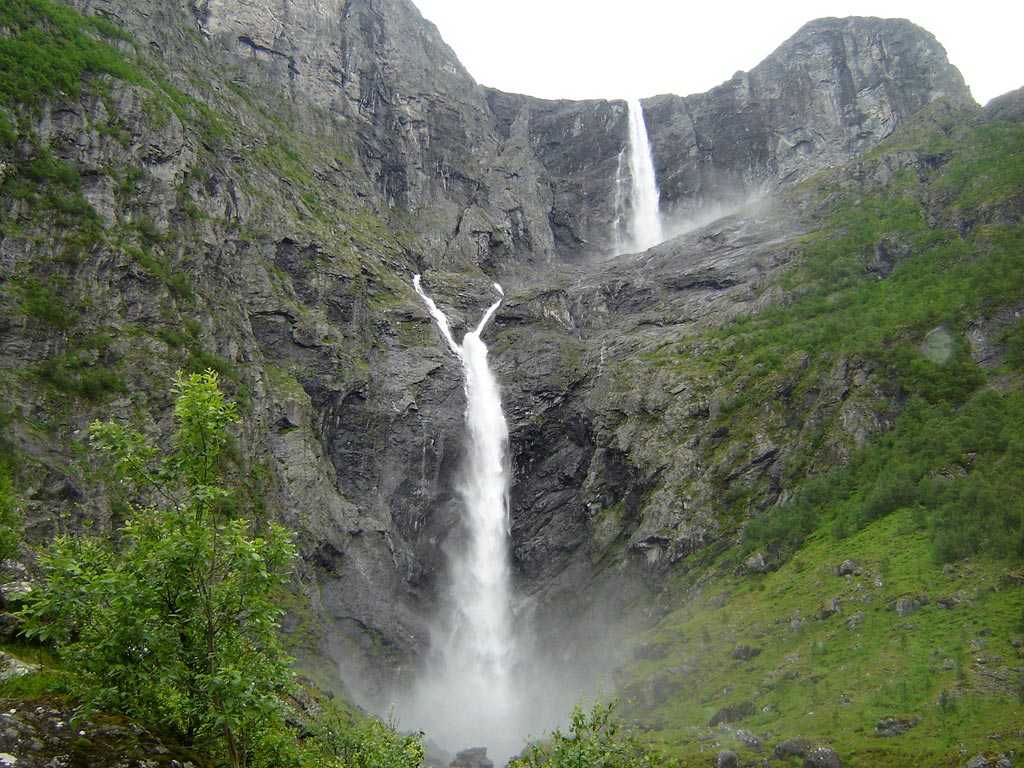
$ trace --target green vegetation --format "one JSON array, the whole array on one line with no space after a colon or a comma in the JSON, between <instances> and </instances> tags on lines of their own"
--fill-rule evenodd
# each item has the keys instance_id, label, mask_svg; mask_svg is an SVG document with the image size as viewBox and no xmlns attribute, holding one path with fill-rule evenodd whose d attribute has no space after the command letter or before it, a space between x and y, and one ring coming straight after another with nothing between
<instances>
[{"instance_id":1,"label":"green vegetation","mask_svg":"<svg viewBox=\"0 0 1024 768\"><path fill-rule=\"evenodd\" d=\"M230 518L222 512L233 494L224 480L222 452L228 440L227 429L237 418L233 404L225 401L211 372L177 379L175 413L178 424L173 450L163 457L144 438L115 423L95 423L89 431L93 444L113 461L111 481L127 481L139 494L156 499L153 507L134 507L116 545L103 536L64 537L54 541L43 559L47 579L30 607L30 636L55 641L65 663L78 671L76 692L92 709L111 708L147 725L161 726L186 744L204 747L233 766L257 764L266 750L269 727L281 717L281 697L291 678L276 633L279 613L267 593L286 579L294 551L288 535L276 524L256 533L246 518Z\"/></svg>"},{"instance_id":2,"label":"green vegetation","mask_svg":"<svg viewBox=\"0 0 1024 768\"><path fill-rule=\"evenodd\" d=\"M316 764L325 768L420 768L423 764L424 751L420 734L399 735L392 722L385 723L375 718L354 716L329 702L324 708L324 713L315 719L312 724L313 739L308 750L315 755Z\"/></svg>"},{"instance_id":3,"label":"green vegetation","mask_svg":"<svg viewBox=\"0 0 1024 768\"><path fill-rule=\"evenodd\" d=\"M62 259L71 262L77 261L80 253L99 242L104 227L97 213L81 193L81 178L76 170L56 156L51 148L33 146L22 160L3 176L0 185L0 197L23 201L28 209L25 221L45 221L57 231L63 246ZM25 222L10 224L10 229L19 230ZM6 217L0 212L0 220Z\"/></svg>"},{"instance_id":4,"label":"green vegetation","mask_svg":"<svg viewBox=\"0 0 1024 768\"><path fill-rule=\"evenodd\" d=\"M838 543L827 529L808 536L799 552L775 571L747 575L729 555L709 564L698 596L684 600L646 636L647 647L658 652L641 653L619 673L629 682L622 694L627 710L653 726L649 737L684 765L704 764L708 748L736 750L742 763L761 757L787 738L800 737L835 747L846 765L891 768L911 764L925 768L953 766L961 748L969 754L1009 752L1024 725L1014 643L1024 637L1024 590L1019 569L1007 572L1004 563L981 555L945 568L932 559L932 543L908 509L871 522ZM889 717L913 723L899 738L882 736L878 725ZM737 734L742 728L765 740L763 753L747 747ZM724 707L733 707L730 728L707 727ZM838 576L835 569L847 559L860 562L847 576ZM759 653L736 654L740 645L759 649Z\"/></svg>"},{"instance_id":5,"label":"green vegetation","mask_svg":"<svg viewBox=\"0 0 1024 768\"><path fill-rule=\"evenodd\" d=\"M730 435L717 446L715 480L729 506L743 505L754 489L728 482L733 466L747 455L735 448L767 425L784 441L787 430L801 429L808 399L816 398L838 363L867 372L864 406L895 422L892 431L856 450L849 464L806 479L804 465L790 466L792 501L748 523L744 536L747 551L781 541L790 552L823 524L841 537L898 508L914 508L920 526L930 531L936 557L945 561L983 551L1010 558L1024 555L1024 523L1019 490L1024 484L1020 441L1014 436L1024 431L1020 379L1024 332L1019 320L1008 323L1002 333L1006 362L997 370L985 371L971 359L967 333L971 324L1024 303L1024 229L997 211L1014 205L1014 191L1024 187L1024 126L1009 124L968 127L946 163L921 176L902 170L882 188L836 193L843 182L842 169L806 184L795 196L825 208L819 229L801 238L796 266L781 279L788 301L735 321L696 354L686 344L664 348L647 362L712 377L724 394L713 417ZM801 436L806 442L795 461L807 463L821 446L822 427ZM873 153L874 163L885 160L885 147ZM1000 382L998 394L988 386L995 376Z\"/></svg>"},{"instance_id":6,"label":"green vegetation","mask_svg":"<svg viewBox=\"0 0 1024 768\"><path fill-rule=\"evenodd\" d=\"M229 479L229 427L239 420L234 405L223 397L215 371L179 376L174 385L177 430L171 448L163 451L117 422L94 423L89 431L91 443L111 462L107 479L114 503L129 513L116 541L101 533L57 538L40 559L46 574L26 611L28 636L54 645L58 658L40 671L3 685L3 695L26 699L60 692L82 702L81 713L118 712L213 760L215 765L319 768L415 768L423 763L419 735L398 735L392 725L341 709L328 701L318 702L314 716L291 713L285 696L299 692L279 639L279 592L286 584L295 549L283 527L236 514L236 484ZM14 500L6 474L0 472L0 525L7 525ZM301 738L285 724L286 716L302 720ZM122 500L126 491L132 499L151 499L150 506Z\"/></svg>"},{"instance_id":7,"label":"green vegetation","mask_svg":"<svg viewBox=\"0 0 1024 768\"><path fill-rule=\"evenodd\" d=\"M4 73L0 80L0 103L10 105L19 103L38 108L45 99L57 94L77 95L81 86L83 75L87 73L108 73L120 79L132 82L140 80L137 74L114 47L97 38L101 36L125 39L124 33L105 20L95 17L85 18L66 6L50 0L0 0L0 26L7 33L0 38L0 70Z\"/></svg>"},{"instance_id":8,"label":"green vegetation","mask_svg":"<svg viewBox=\"0 0 1024 768\"><path fill-rule=\"evenodd\" d=\"M48 323L57 329L66 331L73 327L78 319L75 312L66 306L51 286L43 285L37 278L29 277L20 284L23 301L22 310L25 316Z\"/></svg>"},{"instance_id":9,"label":"green vegetation","mask_svg":"<svg viewBox=\"0 0 1024 768\"><path fill-rule=\"evenodd\" d=\"M824 522L831 522L833 533L843 538L874 520L902 509L913 510L916 524L930 532L936 558L945 562L984 552L1008 559L1024 558L1024 441L1021 437L1024 424L1024 392L1017 390L1002 396L989 389L980 390L957 409L947 404L931 404L921 398L912 399L899 417L893 430L854 455L850 463L809 481L790 503L767 517L751 520L744 534L747 551L782 539L792 550Z\"/></svg>"},{"instance_id":10,"label":"green vegetation","mask_svg":"<svg viewBox=\"0 0 1024 768\"><path fill-rule=\"evenodd\" d=\"M17 553L21 540L21 520L19 512L20 498L15 491L11 469L6 459L0 459L0 561L13 556Z\"/></svg>"},{"instance_id":11,"label":"green vegetation","mask_svg":"<svg viewBox=\"0 0 1024 768\"><path fill-rule=\"evenodd\" d=\"M65 353L48 357L32 368L30 372L45 386L57 392L100 403L109 395L126 392L126 384L117 370L117 358L111 351L113 339L105 334L87 334L74 340L74 347Z\"/></svg>"},{"instance_id":12,"label":"green vegetation","mask_svg":"<svg viewBox=\"0 0 1024 768\"><path fill-rule=\"evenodd\" d=\"M166 257L160 256L148 248L127 247L126 252L142 267L149 273L163 282L174 297L183 301L188 304L195 304L195 292L191 281L186 274L174 268ZM144 227L140 223L140 230Z\"/></svg>"},{"instance_id":13,"label":"green vegetation","mask_svg":"<svg viewBox=\"0 0 1024 768\"><path fill-rule=\"evenodd\" d=\"M1020 225L1020 190L1024 188L1024 126L966 124L918 127L912 142L898 136L858 163L854 193L850 169L839 169L810 181L793 196L814 213L807 235L783 247L793 267L776 282L787 300L757 314L735 320L708 339L680 339L636 358L621 386L633 394L640 380L705 386L711 397L707 475L724 505L716 520L738 533L741 546L731 551L700 549L676 576L677 606L645 639L649 648L620 670L625 705L659 746L684 764L706 763L709 750L733 749L744 763L759 760L778 743L796 736L835 747L847 765L943 767L963 763L963 754L1009 754L1022 727L1018 667L1024 615L1024 330L1018 314L1024 303L1024 230ZM763 437L785 448L785 465L772 467L787 502L758 506L765 479L747 480L753 443ZM924 153L931 161L871 185L875 164L890 169L888 151ZM663 443L643 446L652 457L682 438L663 417L649 430ZM764 753L748 746L738 734L745 731L764 739ZM729 727L708 727L723 708L731 713ZM756 549L768 560L766 569L743 562ZM834 571L848 557L860 561L845 577ZM891 719L905 730L897 737L883 732Z\"/></svg>"},{"instance_id":14,"label":"green vegetation","mask_svg":"<svg viewBox=\"0 0 1024 768\"><path fill-rule=\"evenodd\" d=\"M665 765L665 762L642 745L636 735L625 731L614 715L616 702L612 700L598 700L587 713L579 705L572 710L568 734L556 728L543 742L531 746L527 753L511 763L512 768L649 768Z\"/></svg>"}]
</instances>

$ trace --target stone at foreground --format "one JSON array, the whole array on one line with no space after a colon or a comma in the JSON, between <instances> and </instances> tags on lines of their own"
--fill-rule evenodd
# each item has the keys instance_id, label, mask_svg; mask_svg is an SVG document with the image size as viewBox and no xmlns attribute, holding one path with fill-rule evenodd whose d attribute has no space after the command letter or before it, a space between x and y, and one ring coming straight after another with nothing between
<instances>
[{"instance_id":1,"label":"stone at foreground","mask_svg":"<svg viewBox=\"0 0 1024 768\"><path fill-rule=\"evenodd\" d=\"M3 764L24 768L52 768L56 766L73 766L77 768L198 768L200 762L179 746L162 741L146 731L123 720L109 717L72 721L75 709L64 704L31 702L5 699L0 701L0 754L9 756Z\"/></svg>"},{"instance_id":2,"label":"stone at foreground","mask_svg":"<svg viewBox=\"0 0 1024 768\"><path fill-rule=\"evenodd\" d=\"M474 747L458 752L455 759L451 762L449 768L494 768L494 763L487 756L487 749L484 747Z\"/></svg>"},{"instance_id":3,"label":"stone at foreground","mask_svg":"<svg viewBox=\"0 0 1024 768\"><path fill-rule=\"evenodd\" d=\"M803 768L842 768L842 762L837 752L829 747L821 745L816 745L809 750L803 761Z\"/></svg>"}]
</instances>

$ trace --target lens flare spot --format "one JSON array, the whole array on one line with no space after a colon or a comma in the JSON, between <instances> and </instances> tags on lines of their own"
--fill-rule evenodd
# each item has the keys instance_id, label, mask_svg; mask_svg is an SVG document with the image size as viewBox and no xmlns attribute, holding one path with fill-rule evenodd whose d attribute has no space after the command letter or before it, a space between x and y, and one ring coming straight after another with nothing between
<instances>
[{"instance_id":1,"label":"lens flare spot","mask_svg":"<svg viewBox=\"0 0 1024 768\"><path fill-rule=\"evenodd\" d=\"M954 339L951 330L946 326L940 326L931 330L926 336L921 346L921 351L924 357L937 364L942 365L948 362L952 357L954 346Z\"/></svg>"}]
</instances>

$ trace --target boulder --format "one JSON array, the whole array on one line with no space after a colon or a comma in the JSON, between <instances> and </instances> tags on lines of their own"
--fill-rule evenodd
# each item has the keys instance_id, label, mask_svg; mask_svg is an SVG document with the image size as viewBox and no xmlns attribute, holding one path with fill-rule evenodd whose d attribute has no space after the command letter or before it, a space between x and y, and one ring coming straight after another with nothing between
<instances>
[{"instance_id":1,"label":"boulder","mask_svg":"<svg viewBox=\"0 0 1024 768\"><path fill-rule=\"evenodd\" d=\"M449 764L449 768L494 768L494 763L487 756L487 749L484 747L474 747L458 752L454 760Z\"/></svg>"},{"instance_id":2,"label":"boulder","mask_svg":"<svg viewBox=\"0 0 1024 768\"><path fill-rule=\"evenodd\" d=\"M752 732L745 729L740 729L735 734L735 738L746 747L756 752L763 751L763 740Z\"/></svg>"},{"instance_id":3,"label":"boulder","mask_svg":"<svg viewBox=\"0 0 1024 768\"><path fill-rule=\"evenodd\" d=\"M842 768L842 762L837 752L830 747L822 745L815 745L809 749L803 760L803 768Z\"/></svg>"},{"instance_id":4,"label":"boulder","mask_svg":"<svg viewBox=\"0 0 1024 768\"><path fill-rule=\"evenodd\" d=\"M12 640L20 633L24 626L25 622L21 616L7 612L0 612L0 638L7 640Z\"/></svg>"},{"instance_id":5,"label":"boulder","mask_svg":"<svg viewBox=\"0 0 1024 768\"><path fill-rule=\"evenodd\" d=\"M876 735L883 737L894 737L903 735L918 724L919 720L915 717L908 718L894 717L885 717L875 725Z\"/></svg>"},{"instance_id":6,"label":"boulder","mask_svg":"<svg viewBox=\"0 0 1024 768\"><path fill-rule=\"evenodd\" d=\"M919 601L913 598L904 597L897 600L895 609L899 617L906 617L914 614L921 605Z\"/></svg>"},{"instance_id":7,"label":"boulder","mask_svg":"<svg viewBox=\"0 0 1024 768\"><path fill-rule=\"evenodd\" d=\"M736 647L730 654L731 658L735 660L748 661L756 657L762 652L762 648L743 644Z\"/></svg>"},{"instance_id":8,"label":"boulder","mask_svg":"<svg viewBox=\"0 0 1024 768\"><path fill-rule=\"evenodd\" d=\"M844 577L850 575L855 575L860 572L860 561L855 558L847 558L840 565L836 567L834 572L837 576Z\"/></svg>"},{"instance_id":9,"label":"boulder","mask_svg":"<svg viewBox=\"0 0 1024 768\"><path fill-rule=\"evenodd\" d=\"M805 757L811 748L811 744L805 739L801 737L794 737L785 740L776 746L773 755L776 759L783 760L793 757Z\"/></svg>"},{"instance_id":10,"label":"boulder","mask_svg":"<svg viewBox=\"0 0 1024 768\"><path fill-rule=\"evenodd\" d=\"M750 716L756 712L756 705L752 702L743 702L722 707L713 715L708 724L709 727L714 727L722 723L729 723L738 721Z\"/></svg>"}]
</instances>

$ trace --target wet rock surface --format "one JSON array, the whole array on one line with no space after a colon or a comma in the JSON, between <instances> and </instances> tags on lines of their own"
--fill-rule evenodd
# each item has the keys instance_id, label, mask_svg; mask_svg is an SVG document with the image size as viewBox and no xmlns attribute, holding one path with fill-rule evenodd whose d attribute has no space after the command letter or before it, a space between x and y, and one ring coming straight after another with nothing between
<instances>
[{"instance_id":1,"label":"wet rock surface","mask_svg":"<svg viewBox=\"0 0 1024 768\"><path fill-rule=\"evenodd\" d=\"M166 743L152 734L116 718L107 718L94 720L78 718L74 709L56 701L45 703L0 699L0 764L22 768L198 768L205 763L189 756L181 747Z\"/></svg>"}]
</instances>

